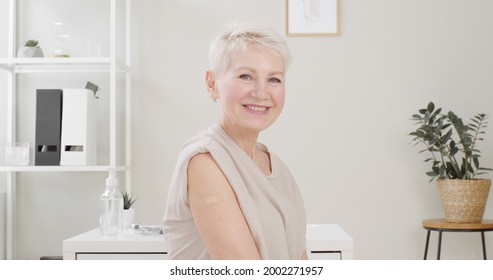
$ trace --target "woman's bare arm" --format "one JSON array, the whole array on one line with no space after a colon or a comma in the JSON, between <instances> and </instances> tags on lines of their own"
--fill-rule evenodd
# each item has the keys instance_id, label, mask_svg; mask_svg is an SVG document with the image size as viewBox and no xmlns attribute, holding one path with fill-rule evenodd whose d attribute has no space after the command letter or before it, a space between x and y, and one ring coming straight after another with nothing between
<instances>
[{"instance_id":1,"label":"woman's bare arm","mask_svg":"<svg viewBox=\"0 0 493 280\"><path fill-rule=\"evenodd\" d=\"M210 259L260 259L259 253L244 216L238 203L237 197L227 179L212 157L209 153L195 155L190 161L188 169L188 192L191 209L196 226L209 253Z\"/></svg>"}]
</instances>

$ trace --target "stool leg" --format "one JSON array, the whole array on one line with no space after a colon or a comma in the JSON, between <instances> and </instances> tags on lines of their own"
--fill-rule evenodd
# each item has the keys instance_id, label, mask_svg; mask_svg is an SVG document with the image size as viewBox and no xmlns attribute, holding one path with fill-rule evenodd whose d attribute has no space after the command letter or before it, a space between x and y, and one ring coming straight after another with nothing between
<instances>
[{"instance_id":1,"label":"stool leg","mask_svg":"<svg viewBox=\"0 0 493 280\"><path fill-rule=\"evenodd\" d=\"M437 231L439 232L438 247L437 252L437 260L440 260L441 248L442 236L442 232L441 230Z\"/></svg>"},{"instance_id":2,"label":"stool leg","mask_svg":"<svg viewBox=\"0 0 493 280\"><path fill-rule=\"evenodd\" d=\"M484 231L481 231L482 243L483 254L484 260L487 260L486 250L485 241Z\"/></svg>"},{"instance_id":3,"label":"stool leg","mask_svg":"<svg viewBox=\"0 0 493 280\"><path fill-rule=\"evenodd\" d=\"M427 255L429 243L430 235L430 230L427 231L426 246L425 244L424 260L428 259L427 258Z\"/></svg>"}]
</instances>

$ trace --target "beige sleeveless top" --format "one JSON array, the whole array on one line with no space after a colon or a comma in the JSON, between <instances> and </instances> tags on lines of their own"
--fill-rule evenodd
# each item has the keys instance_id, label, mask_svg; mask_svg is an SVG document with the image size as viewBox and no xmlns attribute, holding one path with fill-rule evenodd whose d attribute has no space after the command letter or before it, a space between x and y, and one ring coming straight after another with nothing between
<instances>
[{"instance_id":1,"label":"beige sleeveless top","mask_svg":"<svg viewBox=\"0 0 493 280\"><path fill-rule=\"evenodd\" d=\"M187 193L187 170L190 159L196 154L209 152L223 172L234 190L259 252L261 259L299 259L306 248L306 219L303 201L294 178L279 158L270 152L272 172L269 176L265 175L247 155L226 133L220 126L212 126L187 142L180 153L170 185L166 209L163 221L166 244L170 259L209 259L208 253L195 226L189 204ZM267 152L267 148L259 143L259 147Z\"/></svg>"}]
</instances>

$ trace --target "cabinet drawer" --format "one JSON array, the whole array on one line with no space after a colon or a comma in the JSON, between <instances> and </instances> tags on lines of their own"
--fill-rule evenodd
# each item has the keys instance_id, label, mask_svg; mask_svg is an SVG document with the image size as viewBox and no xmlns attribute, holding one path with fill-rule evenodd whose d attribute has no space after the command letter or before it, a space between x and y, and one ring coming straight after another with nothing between
<instances>
[{"instance_id":1,"label":"cabinet drawer","mask_svg":"<svg viewBox=\"0 0 493 280\"><path fill-rule=\"evenodd\" d=\"M308 259L311 260L341 260L341 252L339 251L315 251L313 252L309 252L308 255Z\"/></svg>"}]
</instances>

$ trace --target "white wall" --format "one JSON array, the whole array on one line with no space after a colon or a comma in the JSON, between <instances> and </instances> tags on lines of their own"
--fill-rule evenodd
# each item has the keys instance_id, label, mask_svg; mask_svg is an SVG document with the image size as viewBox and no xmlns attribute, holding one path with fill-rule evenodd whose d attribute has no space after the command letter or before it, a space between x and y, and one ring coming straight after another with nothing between
<instances>
[{"instance_id":1,"label":"white wall","mask_svg":"<svg viewBox=\"0 0 493 280\"><path fill-rule=\"evenodd\" d=\"M420 225L422 219L444 216L434 182L429 184L425 173L428 168L406 134L413 128L409 117L430 100L467 118L478 112L492 114L493 68L493 19L489 13L493 8L493 2L486 0L373 0L340 0L341 35L334 37L288 37L287 41L293 53L294 61L288 75L287 100L284 113L275 125L262 135L261 140L285 161L296 177L304 197L309 223L338 223L354 238L356 259L420 259L423 255L425 232ZM285 29L285 1L232 0L148 0L133 2L133 73L132 126L133 188L138 200L135 205L137 220L143 224L159 224L164 211L168 185L179 148L186 139L217 121L219 107L208 99L204 85L204 72L207 67L207 50L210 39L226 22L250 20L268 24L283 34ZM104 174L57 174L22 175L19 190L18 257L31 259L44 255L61 255L61 241L70 236L97 226L98 196L103 191ZM481 255L479 234L445 233L442 259L480 259ZM490 127L482 145L484 165L493 167L493 138ZM41 81L35 77L25 83L26 91ZM430 256L435 257L436 236L432 237ZM491 198L484 217L492 218ZM489 242L488 251L493 249L493 242ZM29 126L27 118L20 125Z\"/></svg>"}]
</instances>

